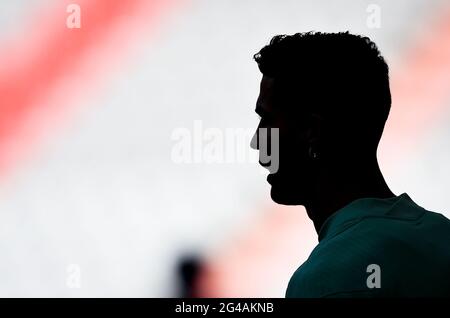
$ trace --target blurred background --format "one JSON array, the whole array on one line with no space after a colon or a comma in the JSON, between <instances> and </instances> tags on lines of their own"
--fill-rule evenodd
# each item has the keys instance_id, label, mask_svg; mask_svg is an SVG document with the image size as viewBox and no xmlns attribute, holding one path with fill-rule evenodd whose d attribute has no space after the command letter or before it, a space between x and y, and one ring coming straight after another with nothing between
<instances>
[{"instance_id":1,"label":"blurred background","mask_svg":"<svg viewBox=\"0 0 450 318\"><path fill-rule=\"evenodd\" d=\"M284 207L271 203L267 181L254 160L233 158L225 163L203 160L181 163L174 159L173 151L179 141L176 132L190 133L191 141L200 139L202 150L208 142L207 128L219 133L232 129L255 129L259 120L254 111L261 75L251 57L275 35L309 31L346 31L369 36L378 46L389 64L393 102L391 114L378 152L382 171L395 194L408 193L417 204L450 217L450 167L450 3L446 0L374 0L370 1L296 0L14 0L0 0L0 297L175 297L182 296L219 297L283 297L290 277L318 242L313 226L302 207Z\"/></svg>"}]
</instances>

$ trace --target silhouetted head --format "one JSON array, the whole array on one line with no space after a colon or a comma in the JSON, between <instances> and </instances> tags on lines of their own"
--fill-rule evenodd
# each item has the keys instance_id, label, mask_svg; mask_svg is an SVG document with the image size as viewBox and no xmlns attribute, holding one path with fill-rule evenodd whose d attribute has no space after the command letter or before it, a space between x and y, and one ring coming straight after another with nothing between
<instances>
[{"instance_id":1,"label":"silhouetted head","mask_svg":"<svg viewBox=\"0 0 450 318\"><path fill-rule=\"evenodd\" d=\"M322 186L327 174L344 178L359 171L366 163L376 160L377 149L391 105L388 72L388 67L377 47L369 38L346 33L317 33L309 32L290 35L277 35L263 48L254 57L263 75L256 110L261 117L258 128L279 128L279 166L277 172L270 174L267 181L272 185L271 196L274 201L283 204L307 204L313 190ZM258 129L252 141L252 147L261 151L257 136Z\"/></svg>"}]
</instances>

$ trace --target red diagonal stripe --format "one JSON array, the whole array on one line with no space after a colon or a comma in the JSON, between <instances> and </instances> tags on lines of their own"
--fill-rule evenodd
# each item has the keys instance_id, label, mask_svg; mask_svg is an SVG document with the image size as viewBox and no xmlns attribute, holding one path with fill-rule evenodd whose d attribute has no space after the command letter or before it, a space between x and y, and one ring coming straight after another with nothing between
<instances>
[{"instance_id":1,"label":"red diagonal stripe","mask_svg":"<svg viewBox=\"0 0 450 318\"><path fill-rule=\"evenodd\" d=\"M100 64L112 56L118 57L126 50L129 43L128 33L132 37L133 33L144 31L133 29L135 20L145 20L150 23L157 18L163 9L173 2L164 0L84 0L76 1L81 6L81 29L70 29L66 27L66 20L69 15L66 11L67 5L75 1L61 0L54 6L36 13L36 15L23 29L24 38L14 39L0 45L0 132L0 174L4 173L11 161L18 159L12 152L22 152L32 143L33 133L22 134L25 128L28 132L31 127L27 127L26 118L49 107L45 102L63 80L75 78L80 68L89 59L97 59ZM123 38L116 39L115 47L105 56L91 55L97 50L101 51L102 46L109 40L119 25L128 23L130 28ZM92 78L97 77L96 61L91 61L92 69L83 69L85 78L77 82L75 91L80 91L94 85ZM56 109L65 108L65 100L60 100L57 105L50 105ZM68 91L67 102L74 97Z\"/></svg>"}]
</instances>

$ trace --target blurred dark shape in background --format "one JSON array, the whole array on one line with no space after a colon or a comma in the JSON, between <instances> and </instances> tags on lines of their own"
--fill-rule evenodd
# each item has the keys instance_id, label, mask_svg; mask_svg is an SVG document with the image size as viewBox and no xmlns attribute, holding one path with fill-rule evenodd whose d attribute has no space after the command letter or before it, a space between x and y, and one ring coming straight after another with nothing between
<instances>
[{"instance_id":1,"label":"blurred dark shape in background","mask_svg":"<svg viewBox=\"0 0 450 318\"><path fill-rule=\"evenodd\" d=\"M195 298L199 297L199 291L198 287L199 275L202 271L203 267L203 263L202 259L198 255L192 254L188 254L181 258L177 265L177 273L178 293L177 297L184 298Z\"/></svg>"}]
</instances>

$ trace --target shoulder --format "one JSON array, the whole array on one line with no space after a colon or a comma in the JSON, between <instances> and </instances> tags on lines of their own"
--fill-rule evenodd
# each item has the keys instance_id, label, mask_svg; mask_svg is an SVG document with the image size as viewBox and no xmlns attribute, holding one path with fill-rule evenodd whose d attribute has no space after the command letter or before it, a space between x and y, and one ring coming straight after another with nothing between
<instances>
[{"instance_id":1,"label":"shoulder","mask_svg":"<svg viewBox=\"0 0 450 318\"><path fill-rule=\"evenodd\" d=\"M381 261L380 256L385 248L379 248L386 245L386 239L377 227L370 225L371 221L367 220L356 224L335 236L318 244L309 257L295 272L290 279L286 293L286 297L321 297L353 295L352 297L368 297L368 295L373 295L377 291L367 288L367 279L370 274L368 271L370 265L377 264Z\"/></svg>"},{"instance_id":2,"label":"shoulder","mask_svg":"<svg viewBox=\"0 0 450 318\"><path fill-rule=\"evenodd\" d=\"M439 282L431 273L447 276L450 259L450 248L447 242L450 238L449 221L446 217L440 214L429 212L422 218L411 221L407 221L396 218L366 218L340 232L334 236L320 242L312 252L307 261L295 271L290 280L286 293L286 297L372 297L383 292L383 296L396 291L398 286L408 286L411 281L423 286L434 285ZM369 288L367 281L373 270L373 263L383 270L383 291ZM410 291L405 287L403 293L407 295ZM430 277L430 281L426 282L426 277ZM416 262L409 262L412 258Z\"/></svg>"},{"instance_id":3,"label":"shoulder","mask_svg":"<svg viewBox=\"0 0 450 318\"><path fill-rule=\"evenodd\" d=\"M319 245L314 249L307 261L300 266L291 277L286 293L286 297L304 297L309 298L326 297L334 295L342 295L350 293L354 293L362 295L373 292L366 285L367 275L367 268L370 262L367 256L358 248L351 244L347 244L346 240L340 238Z\"/></svg>"}]
</instances>

